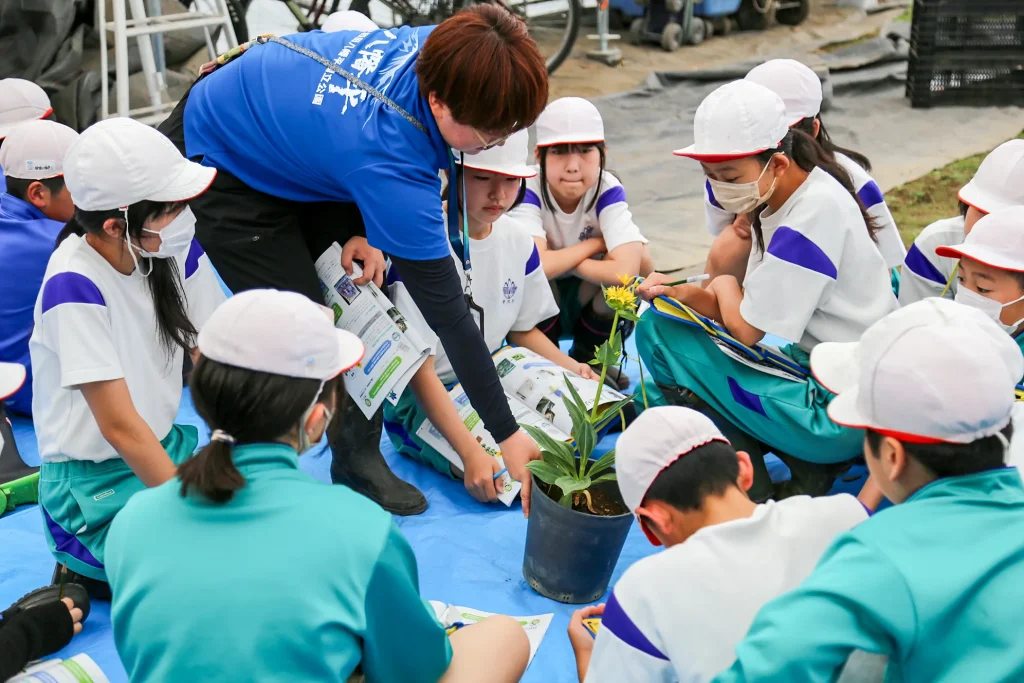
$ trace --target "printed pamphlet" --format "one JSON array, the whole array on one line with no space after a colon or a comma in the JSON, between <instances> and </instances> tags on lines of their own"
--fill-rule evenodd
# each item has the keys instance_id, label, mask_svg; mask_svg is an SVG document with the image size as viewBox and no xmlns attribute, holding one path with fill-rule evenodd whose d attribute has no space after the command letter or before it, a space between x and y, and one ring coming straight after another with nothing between
<instances>
[{"instance_id":1,"label":"printed pamphlet","mask_svg":"<svg viewBox=\"0 0 1024 683\"><path fill-rule=\"evenodd\" d=\"M469 626L495 614L460 606L456 606L436 601L429 601L438 619L446 628L459 623ZM548 614L519 617L511 617L520 623L527 635L530 643L530 654L528 666L532 661L548 629L553 618L553 612Z\"/></svg>"},{"instance_id":2,"label":"printed pamphlet","mask_svg":"<svg viewBox=\"0 0 1024 683\"><path fill-rule=\"evenodd\" d=\"M429 355L431 349L414 330L408 327L405 318L373 282L361 286L354 283L352 277L358 277L362 272L357 263L353 264L354 276L349 276L341 265L342 248L335 242L315 263L326 305L334 312L335 325L358 336L365 344L365 354L359 365L346 372L344 378L346 390L367 418L372 418L387 397L400 395L419 367Z\"/></svg>"},{"instance_id":3,"label":"printed pamphlet","mask_svg":"<svg viewBox=\"0 0 1024 683\"><path fill-rule=\"evenodd\" d=\"M87 655L82 653L65 660L54 659L38 662L31 664L21 673L10 679L8 683L111 683L96 663Z\"/></svg>"}]
</instances>

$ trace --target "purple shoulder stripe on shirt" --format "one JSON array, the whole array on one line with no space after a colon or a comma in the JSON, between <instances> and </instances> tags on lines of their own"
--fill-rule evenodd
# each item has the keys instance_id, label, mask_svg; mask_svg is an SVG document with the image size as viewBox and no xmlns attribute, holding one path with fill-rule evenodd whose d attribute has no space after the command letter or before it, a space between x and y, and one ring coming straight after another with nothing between
<instances>
[{"instance_id":1,"label":"purple shoulder stripe on shirt","mask_svg":"<svg viewBox=\"0 0 1024 683\"><path fill-rule=\"evenodd\" d=\"M904 264L910 271L923 278L941 285L946 285L946 279L933 263L931 263L918 247L916 241L908 251L905 259Z\"/></svg>"},{"instance_id":2,"label":"purple shoulder stripe on shirt","mask_svg":"<svg viewBox=\"0 0 1024 683\"><path fill-rule=\"evenodd\" d=\"M402 280L397 268L393 264L386 270L385 282L386 286L390 287L390 286L402 281Z\"/></svg>"},{"instance_id":3,"label":"purple shoulder stripe on shirt","mask_svg":"<svg viewBox=\"0 0 1024 683\"><path fill-rule=\"evenodd\" d=\"M534 244L531 254L526 264L525 270L525 274L529 275L539 267L541 262L536 244Z\"/></svg>"},{"instance_id":4,"label":"purple shoulder stripe on shirt","mask_svg":"<svg viewBox=\"0 0 1024 683\"><path fill-rule=\"evenodd\" d=\"M884 197L879 187L873 180L870 180L856 193L866 208L871 208L879 204L884 203Z\"/></svg>"},{"instance_id":5,"label":"purple shoulder stripe on shirt","mask_svg":"<svg viewBox=\"0 0 1024 683\"><path fill-rule=\"evenodd\" d=\"M820 247L803 234L787 226L781 226L776 230L767 248L766 252L779 259L821 274L832 279L837 279L837 268Z\"/></svg>"},{"instance_id":6,"label":"purple shoulder stripe on shirt","mask_svg":"<svg viewBox=\"0 0 1024 683\"><path fill-rule=\"evenodd\" d=\"M858 501L864 509L868 517L871 517L874 513L874 511L862 502L858 500Z\"/></svg>"},{"instance_id":7,"label":"purple shoulder stripe on shirt","mask_svg":"<svg viewBox=\"0 0 1024 683\"><path fill-rule=\"evenodd\" d=\"M719 209L724 209L717 200L714 194L709 180L706 180L706 190L708 199L711 205Z\"/></svg>"},{"instance_id":8,"label":"purple shoulder stripe on shirt","mask_svg":"<svg viewBox=\"0 0 1024 683\"><path fill-rule=\"evenodd\" d=\"M606 189L601 195L596 203L596 214L599 216L604 209L614 204L626 201L626 196L624 188L620 185Z\"/></svg>"},{"instance_id":9,"label":"purple shoulder stripe on shirt","mask_svg":"<svg viewBox=\"0 0 1024 683\"><path fill-rule=\"evenodd\" d=\"M43 287L41 310L42 314L59 305L69 303L91 304L105 307L105 300L97 285L87 277L79 273L67 271L59 273L47 280Z\"/></svg>"},{"instance_id":10,"label":"purple shoulder stripe on shirt","mask_svg":"<svg viewBox=\"0 0 1024 683\"><path fill-rule=\"evenodd\" d=\"M200 257L205 253L197 240L193 238L185 262L185 277L186 279L190 277L197 271Z\"/></svg>"},{"instance_id":11,"label":"purple shoulder stripe on shirt","mask_svg":"<svg viewBox=\"0 0 1024 683\"><path fill-rule=\"evenodd\" d=\"M601 620L601 628L609 630L620 640L631 647L653 657L667 661L668 657L654 646L650 641L633 622L620 605L613 591L606 605Z\"/></svg>"},{"instance_id":12,"label":"purple shoulder stripe on shirt","mask_svg":"<svg viewBox=\"0 0 1024 683\"><path fill-rule=\"evenodd\" d=\"M524 196L522 202L524 204L531 204L540 209L542 205L540 199L536 193L530 189L526 188L524 192Z\"/></svg>"}]
</instances>

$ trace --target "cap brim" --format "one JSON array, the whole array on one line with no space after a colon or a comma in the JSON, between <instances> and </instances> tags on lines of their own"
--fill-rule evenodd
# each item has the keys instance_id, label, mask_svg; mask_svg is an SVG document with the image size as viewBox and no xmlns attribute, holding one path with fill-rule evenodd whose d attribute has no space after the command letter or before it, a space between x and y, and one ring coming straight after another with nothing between
<instances>
[{"instance_id":1,"label":"cap brim","mask_svg":"<svg viewBox=\"0 0 1024 683\"><path fill-rule=\"evenodd\" d=\"M762 149L749 152L718 154L699 153L695 151L695 144L688 147L672 151L674 155L689 158L703 162L710 163L717 163L747 158L761 153L767 150Z\"/></svg>"},{"instance_id":2,"label":"cap brim","mask_svg":"<svg viewBox=\"0 0 1024 683\"><path fill-rule=\"evenodd\" d=\"M1016 204L1011 201L1009 202L992 194L977 186L973 180L972 180L960 190L957 198L972 207L986 214L994 212L1001 209L1010 207Z\"/></svg>"},{"instance_id":3,"label":"cap brim","mask_svg":"<svg viewBox=\"0 0 1024 683\"><path fill-rule=\"evenodd\" d=\"M556 138L537 142L535 147L547 147L566 144L596 144L605 142L604 138L597 139L592 137L561 136Z\"/></svg>"},{"instance_id":4,"label":"cap brim","mask_svg":"<svg viewBox=\"0 0 1024 683\"><path fill-rule=\"evenodd\" d=\"M525 164L514 166L499 167L495 166L467 164L461 164L466 168L493 173L510 177L523 178L530 178L535 176L539 173L536 168Z\"/></svg>"},{"instance_id":5,"label":"cap brim","mask_svg":"<svg viewBox=\"0 0 1024 683\"><path fill-rule=\"evenodd\" d=\"M6 137L18 126L24 123L32 121L44 119L53 112L52 106L36 116L28 118L22 119L16 122L0 125L0 141Z\"/></svg>"},{"instance_id":6,"label":"cap brim","mask_svg":"<svg viewBox=\"0 0 1024 683\"><path fill-rule=\"evenodd\" d=\"M0 363L0 400L5 399L17 392L23 385L27 376L26 369L23 365L16 363Z\"/></svg>"},{"instance_id":7,"label":"cap brim","mask_svg":"<svg viewBox=\"0 0 1024 683\"><path fill-rule=\"evenodd\" d=\"M843 394L856 388L859 379L860 367L855 355L859 342L841 343L833 343L825 342L815 346L810 355L810 364L812 373L816 380L829 391L835 394Z\"/></svg>"},{"instance_id":8,"label":"cap brim","mask_svg":"<svg viewBox=\"0 0 1024 683\"><path fill-rule=\"evenodd\" d=\"M835 397L828 405L827 412L830 419L837 424L846 427L857 429L872 428L873 424L860 411L857 406L859 391L857 386L852 388Z\"/></svg>"},{"instance_id":9,"label":"cap brim","mask_svg":"<svg viewBox=\"0 0 1024 683\"><path fill-rule=\"evenodd\" d=\"M178 202L187 201L204 193L211 185L217 174L217 169L203 166L194 162L183 160L177 173L173 180L160 190L145 198L151 201L158 202Z\"/></svg>"},{"instance_id":10,"label":"cap brim","mask_svg":"<svg viewBox=\"0 0 1024 683\"><path fill-rule=\"evenodd\" d=\"M936 248L935 252L939 257L958 258L965 257L996 269L1017 272L1024 272L1024 260L1009 258L1006 254L997 252L984 246L963 244L958 246L941 246Z\"/></svg>"},{"instance_id":11,"label":"cap brim","mask_svg":"<svg viewBox=\"0 0 1024 683\"><path fill-rule=\"evenodd\" d=\"M335 376L347 371L356 366L362 359L365 353L365 346L358 336L344 330L335 330L339 347L339 368Z\"/></svg>"}]
</instances>

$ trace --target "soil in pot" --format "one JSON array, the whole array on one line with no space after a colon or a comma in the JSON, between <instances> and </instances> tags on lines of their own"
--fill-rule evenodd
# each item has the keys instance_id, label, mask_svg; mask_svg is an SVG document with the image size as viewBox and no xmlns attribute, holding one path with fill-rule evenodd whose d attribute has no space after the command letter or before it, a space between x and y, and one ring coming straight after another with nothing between
<instances>
[{"instance_id":1,"label":"soil in pot","mask_svg":"<svg viewBox=\"0 0 1024 683\"><path fill-rule=\"evenodd\" d=\"M586 495L580 494L575 497L571 509L577 512L601 516L618 516L627 512L625 506L614 497L602 490L594 489L589 490L590 496L589 506ZM553 485L542 484L541 488L547 493L548 497L557 503L561 496L559 489Z\"/></svg>"}]
</instances>

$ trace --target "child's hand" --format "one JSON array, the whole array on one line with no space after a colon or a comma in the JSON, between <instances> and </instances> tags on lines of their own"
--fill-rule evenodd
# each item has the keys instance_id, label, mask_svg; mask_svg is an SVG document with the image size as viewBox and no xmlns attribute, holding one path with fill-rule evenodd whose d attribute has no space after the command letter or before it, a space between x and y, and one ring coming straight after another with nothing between
<instances>
[{"instance_id":1,"label":"child's hand","mask_svg":"<svg viewBox=\"0 0 1024 683\"><path fill-rule=\"evenodd\" d=\"M497 501L497 495L503 491L502 478L495 479L494 477L502 468L498 460L478 446L476 454L468 458L462 457L465 465L464 480L465 489L477 500L485 503Z\"/></svg>"},{"instance_id":2,"label":"child's hand","mask_svg":"<svg viewBox=\"0 0 1024 683\"><path fill-rule=\"evenodd\" d=\"M576 371L580 376L586 379L596 380L600 379L599 375L595 373L592 366L587 363L579 363L578 368Z\"/></svg>"},{"instance_id":3,"label":"child's hand","mask_svg":"<svg viewBox=\"0 0 1024 683\"><path fill-rule=\"evenodd\" d=\"M585 607L573 613L568 629L568 634L577 662L577 670L580 682L585 679L588 670L595 639L591 633L583 626L583 619L603 615L605 604Z\"/></svg>"},{"instance_id":4,"label":"child's hand","mask_svg":"<svg viewBox=\"0 0 1024 683\"><path fill-rule=\"evenodd\" d=\"M751 218L752 214L738 214L731 226L736 235L742 239L747 240L753 239L751 238L752 227Z\"/></svg>"},{"instance_id":5,"label":"child's hand","mask_svg":"<svg viewBox=\"0 0 1024 683\"><path fill-rule=\"evenodd\" d=\"M81 621L83 616L83 611L75 606L73 600L70 598L63 598L62 601L67 607L70 613L74 625L73 628L74 635L80 634L82 627Z\"/></svg>"},{"instance_id":6,"label":"child's hand","mask_svg":"<svg viewBox=\"0 0 1024 683\"><path fill-rule=\"evenodd\" d=\"M591 256L595 256L599 254L603 254L607 253L607 248L603 237L592 237L584 241L589 245Z\"/></svg>"},{"instance_id":7,"label":"child's hand","mask_svg":"<svg viewBox=\"0 0 1024 683\"><path fill-rule=\"evenodd\" d=\"M679 278L656 272L652 272L644 281L637 286L635 290L636 294L645 300L650 301L659 296L666 295L681 300L680 291L691 285L665 286L665 283L672 282Z\"/></svg>"}]
</instances>

